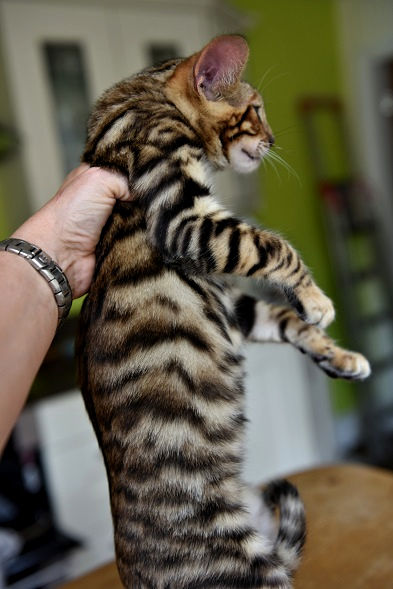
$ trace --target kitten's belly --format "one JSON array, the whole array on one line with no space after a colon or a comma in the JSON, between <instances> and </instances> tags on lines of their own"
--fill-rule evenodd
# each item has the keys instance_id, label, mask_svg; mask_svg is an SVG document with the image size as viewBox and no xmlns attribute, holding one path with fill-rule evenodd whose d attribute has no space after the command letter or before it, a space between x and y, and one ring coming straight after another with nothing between
<instances>
[{"instance_id":1,"label":"kitten's belly","mask_svg":"<svg viewBox=\"0 0 393 589\"><path fill-rule=\"evenodd\" d=\"M188 278L166 268L159 277L125 288L112 288L107 291L100 319L91 324L88 339L89 386L87 394L93 399L103 444L109 456L109 465L117 472L122 471L127 481L134 470L139 475L157 472L168 457L188 457L190 465L204 456L204 461L216 461L214 446L219 443L224 456L238 454L240 449L243 418L242 357L240 353L240 335L234 322L231 304L221 286L200 278Z\"/></svg>"}]
</instances>

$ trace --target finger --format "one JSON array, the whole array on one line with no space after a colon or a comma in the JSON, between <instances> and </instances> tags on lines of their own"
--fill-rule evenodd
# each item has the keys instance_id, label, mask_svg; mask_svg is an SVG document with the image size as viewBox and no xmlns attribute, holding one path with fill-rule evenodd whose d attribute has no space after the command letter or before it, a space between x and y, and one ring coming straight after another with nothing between
<instances>
[{"instance_id":1,"label":"finger","mask_svg":"<svg viewBox=\"0 0 393 589\"><path fill-rule=\"evenodd\" d=\"M102 180L107 186L109 195L117 200L121 200L125 201L133 199L133 195L130 193L129 186L127 179L124 175L115 171L110 171L102 168L98 168Z\"/></svg>"},{"instance_id":2,"label":"finger","mask_svg":"<svg viewBox=\"0 0 393 589\"><path fill-rule=\"evenodd\" d=\"M134 196L130 191L128 182L125 177L119 174L118 177L120 184L117 194L115 194L115 198L119 200L126 201L133 200Z\"/></svg>"}]
</instances>

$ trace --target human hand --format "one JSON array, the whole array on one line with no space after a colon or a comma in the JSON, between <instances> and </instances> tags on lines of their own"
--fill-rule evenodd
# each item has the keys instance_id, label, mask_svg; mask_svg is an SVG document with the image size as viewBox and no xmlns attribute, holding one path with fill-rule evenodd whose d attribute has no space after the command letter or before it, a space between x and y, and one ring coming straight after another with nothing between
<instances>
[{"instance_id":1,"label":"human hand","mask_svg":"<svg viewBox=\"0 0 393 589\"><path fill-rule=\"evenodd\" d=\"M102 229L110 214L117 199L122 200L130 200L127 181L124 176L107 170L82 164L68 175L56 194L46 205L31 217L15 232L13 236L24 239L38 246L54 259L67 276L74 298L84 295L89 289L95 267L95 251Z\"/></svg>"}]
</instances>

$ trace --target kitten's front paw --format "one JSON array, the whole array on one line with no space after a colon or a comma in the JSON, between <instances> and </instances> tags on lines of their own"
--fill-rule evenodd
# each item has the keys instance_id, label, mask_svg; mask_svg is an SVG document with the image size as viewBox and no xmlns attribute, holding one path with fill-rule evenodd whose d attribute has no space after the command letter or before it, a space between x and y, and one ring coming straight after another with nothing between
<instances>
[{"instance_id":1,"label":"kitten's front paw","mask_svg":"<svg viewBox=\"0 0 393 589\"><path fill-rule=\"evenodd\" d=\"M315 359L315 360L319 367L325 371L330 376L334 378L342 378L350 380L365 380L371 373L371 368L369 362L362 354L335 347L331 358Z\"/></svg>"},{"instance_id":2,"label":"kitten's front paw","mask_svg":"<svg viewBox=\"0 0 393 589\"><path fill-rule=\"evenodd\" d=\"M315 285L311 285L310 287L304 289L301 293L297 293L293 296L289 298L302 319L310 324L325 328L334 320L335 312L332 301Z\"/></svg>"},{"instance_id":3,"label":"kitten's front paw","mask_svg":"<svg viewBox=\"0 0 393 589\"><path fill-rule=\"evenodd\" d=\"M371 374L371 370L369 362L362 354L344 349L336 345L334 341L320 328L310 325L306 325L297 317L293 315L291 320L287 323L287 329L285 335L287 339L301 351L309 355L314 362L331 377L336 378L342 378L352 380L363 380Z\"/></svg>"}]
</instances>

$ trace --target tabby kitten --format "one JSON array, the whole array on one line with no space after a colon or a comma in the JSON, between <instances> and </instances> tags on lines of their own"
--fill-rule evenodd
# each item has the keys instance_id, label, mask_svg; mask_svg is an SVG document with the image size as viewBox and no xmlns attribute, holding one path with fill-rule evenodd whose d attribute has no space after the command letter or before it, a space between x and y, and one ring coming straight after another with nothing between
<instances>
[{"instance_id":1,"label":"tabby kitten","mask_svg":"<svg viewBox=\"0 0 393 589\"><path fill-rule=\"evenodd\" d=\"M222 208L212 195L208 172L230 165L241 173L256 169L273 141L259 94L240 78L248 56L247 43L239 36L221 36L187 59L170 61L126 79L103 94L90 117L84 162L113 169L127 176L134 199L129 203L117 203L99 241L94 281L82 310L79 343L80 379L85 402L103 453L109 480L118 568L124 586L143 589L289 588L305 539L304 509L295 488L285 481L271 483L260 498L272 509L280 509L279 529L274 543L259 534L250 521L246 490L240 479L244 416L242 342L246 337L260 341L288 341L311 356L328 374L349 378L364 378L370 370L365 358L340 349L315 325L326 326L334 317L333 305L315 284L295 250L276 234L247 225ZM268 279L281 287L298 314L287 308L278 308L228 289L223 280L223 273Z\"/></svg>"}]
</instances>

